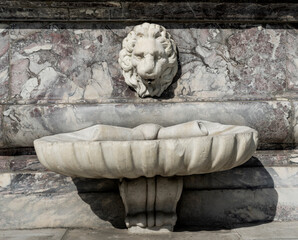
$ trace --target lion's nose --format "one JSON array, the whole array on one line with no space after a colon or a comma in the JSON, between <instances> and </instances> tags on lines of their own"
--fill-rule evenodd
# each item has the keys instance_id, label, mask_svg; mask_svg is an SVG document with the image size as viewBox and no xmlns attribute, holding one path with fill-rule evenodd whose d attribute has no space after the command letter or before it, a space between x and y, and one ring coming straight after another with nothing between
<instances>
[{"instance_id":1,"label":"lion's nose","mask_svg":"<svg viewBox=\"0 0 298 240\"><path fill-rule=\"evenodd\" d=\"M144 61L143 70L145 74L149 74L153 72L155 65L154 58L155 57L150 54L147 54L145 57Z\"/></svg>"}]
</instances>

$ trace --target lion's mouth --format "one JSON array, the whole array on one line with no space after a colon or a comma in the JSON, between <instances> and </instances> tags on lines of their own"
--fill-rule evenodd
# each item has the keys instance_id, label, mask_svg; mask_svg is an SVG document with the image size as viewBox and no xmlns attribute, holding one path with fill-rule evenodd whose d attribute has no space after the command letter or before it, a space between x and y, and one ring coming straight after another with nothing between
<instances>
[{"instance_id":1,"label":"lion's mouth","mask_svg":"<svg viewBox=\"0 0 298 240\"><path fill-rule=\"evenodd\" d=\"M154 79L145 79L145 81L149 84L150 84L156 80Z\"/></svg>"}]
</instances>

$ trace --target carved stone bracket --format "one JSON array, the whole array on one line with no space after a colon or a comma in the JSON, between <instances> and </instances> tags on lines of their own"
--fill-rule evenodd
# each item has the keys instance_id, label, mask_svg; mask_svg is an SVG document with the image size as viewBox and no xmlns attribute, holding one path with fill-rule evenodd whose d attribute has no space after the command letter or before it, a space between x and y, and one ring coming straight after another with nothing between
<instances>
[{"instance_id":1,"label":"carved stone bracket","mask_svg":"<svg viewBox=\"0 0 298 240\"><path fill-rule=\"evenodd\" d=\"M176 211L176 207L181 195L183 187L183 181L182 177L165 177L155 176L157 177L149 178L142 177L135 179L121 179L119 185L120 193L125 207L126 219L125 218L126 226L132 231L141 231L143 227L152 230L165 230L172 231L177 219Z\"/></svg>"}]
</instances>

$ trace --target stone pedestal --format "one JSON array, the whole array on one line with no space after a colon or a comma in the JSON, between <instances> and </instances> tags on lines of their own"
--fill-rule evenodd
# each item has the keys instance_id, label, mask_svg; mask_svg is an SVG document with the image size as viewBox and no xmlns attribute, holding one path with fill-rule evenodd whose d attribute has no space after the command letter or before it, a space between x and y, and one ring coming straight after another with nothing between
<instances>
[{"instance_id":1,"label":"stone pedestal","mask_svg":"<svg viewBox=\"0 0 298 240\"><path fill-rule=\"evenodd\" d=\"M126 216L125 220L126 224L130 231L143 232L147 230L156 230L160 231L164 230L168 231L172 231L177 219L176 211L176 207L181 195L183 187L183 181L182 177L165 177L155 176L157 177L149 178L142 177L135 179L122 179L119 184L120 194L125 207Z\"/></svg>"}]
</instances>

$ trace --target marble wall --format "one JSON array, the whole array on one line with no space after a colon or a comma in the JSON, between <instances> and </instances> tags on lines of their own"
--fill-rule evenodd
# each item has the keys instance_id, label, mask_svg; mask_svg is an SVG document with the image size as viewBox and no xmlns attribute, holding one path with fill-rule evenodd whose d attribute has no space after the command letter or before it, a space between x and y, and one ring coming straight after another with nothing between
<instances>
[{"instance_id":1,"label":"marble wall","mask_svg":"<svg viewBox=\"0 0 298 240\"><path fill-rule=\"evenodd\" d=\"M145 122L155 122L166 126L195 119L201 119L229 124L247 125L260 131L260 149L290 148L294 146L296 135L292 131L296 128L295 111L298 99L297 58L298 32L294 24L213 24L191 23L163 23L177 43L179 54L179 71L173 83L160 98L139 98L135 92L126 85L117 61L122 40L135 24L104 22L77 23L47 22L23 23L15 23L0 24L0 112L1 133L0 147L21 147L32 146L32 141L41 136L80 129L99 123L132 126Z\"/></svg>"}]
</instances>

